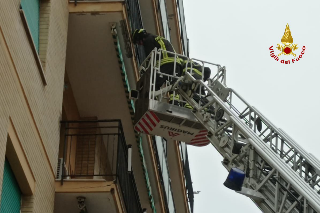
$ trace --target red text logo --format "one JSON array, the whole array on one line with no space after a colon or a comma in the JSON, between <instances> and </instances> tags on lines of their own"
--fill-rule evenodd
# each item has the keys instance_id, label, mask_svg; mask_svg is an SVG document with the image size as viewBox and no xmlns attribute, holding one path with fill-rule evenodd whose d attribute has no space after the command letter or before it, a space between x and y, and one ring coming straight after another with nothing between
<instances>
[{"instance_id":1,"label":"red text logo","mask_svg":"<svg viewBox=\"0 0 320 213\"><path fill-rule=\"evenodd\" d=\"M174 137L180 135L179 133L175 133L170 131L168 131L168 133L170 137Z\"/></svg>"}]
</instances>

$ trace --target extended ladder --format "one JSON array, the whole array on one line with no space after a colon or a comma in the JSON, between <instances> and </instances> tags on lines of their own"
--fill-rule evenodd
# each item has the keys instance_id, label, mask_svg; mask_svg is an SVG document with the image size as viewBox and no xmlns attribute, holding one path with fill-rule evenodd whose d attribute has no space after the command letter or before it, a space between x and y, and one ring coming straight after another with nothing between
<instances>
[{"instance_id":1,"label":"extended ladder","mask_svg":"<svg viewBox=\"0 0 320 213\"><path fill-rule=\"evenodd\" d=\"M191 73L186 72L182 77L162 73L157 61L161 59L161 50L154 50L147 58L140 68L141 73L149 73L148 96L151 107L161 103L161 106L168 104L163 101L167 96L167 92L171 91L182 96L184 101L192 106L193 110L189 110L201 125L200 132L203 126L207 131L206 139L216 148L223 157L222 165L229 171L235 167L245 171L246 177L243 186L244 191L238 192L246 195L252 194L251 198L260 208L265 213L320 213L320 161L304 150L282 130L273 125L265 116L247 102L234 90L226 86L226 72L225 67L203 61L195 60L205 66L216 67L218 73L206 84L201 80L196 80ZM165 87L159 91L155 91L156 74L169 77ZM206 90L205 102L194 100L194 93L199 88ZM186 119L179 114L170 120L185 119L178 125L182 126ZM152 125L152 119L145 124ZM172 52L178 57L186 57ZM215 112L207 112L210 107ZM170 109L176 110L172 105ZM169 117L172 111L167 113ZM196 59L186 59L192 61Z\"/></svg>"}]
</instances>

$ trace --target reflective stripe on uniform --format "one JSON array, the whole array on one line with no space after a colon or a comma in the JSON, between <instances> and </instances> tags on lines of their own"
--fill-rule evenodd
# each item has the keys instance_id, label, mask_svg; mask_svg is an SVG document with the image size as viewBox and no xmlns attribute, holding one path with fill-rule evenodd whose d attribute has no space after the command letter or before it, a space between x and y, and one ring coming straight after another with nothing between
<instances>
[{"instance_id":1,"label":"reflective stripe on uniform","mask_svg":"<svg viewBox=\"0 0 320 213\"><path fill-rule=\"evenodd\" d=\"M202 71L201 73L198 69L192 68L192 71L201 76L202 76ZM188 66L187 71L190 72L191 68L190 69ZM183 74L186 70L186 69L185 67L183 70Z\"/></svg>"},{"instance_id":2,"label":"reflective stripe on uniform","mask_svg":"<svg viewBox=\"0 0 320 213\"><path fill-rule=\"evenodd\" d=\"M186 103L184 106L184 107L189 109L193 109L193 108L190 104Z\"/></svg>"},{"instance_id":3,"label":"reflective stripe on uniform","mask_svg":"<svg viewBox=\"0 0 320 213\"><path fill-rule=\"evenodd\" d=\"M174 98L172 93L171 95L170 93L170 101L174 100L172 99L176 100L180 100L180 98L179 94L176 94Z\"/></svg>"},{"instance_id":4,"label":"reflective stripe on uniform","mask_svg":"<svg viewBox=\"0 0 320 213\"><path fill-rule=\"evenodd\" d=\"M160 62L160 66L161 66L168 63L174 63L175 60L174 57L169 57L167 52L166 51L166 47L164 42L163 41L161 36L157 36L155 40L159 43L160 46L163 51L162 51L163 57ZM176 63L181 65L181 64L182 58L181 60L178 56L176 59ZM158 65L158 61L156 65L157 67Z\"/></svg>"},{"instance_id":5,"label":"reflective stripe on uniform","mask_svg":"<svg viewBox=\"0 0 320 213\"><path fill-rule=\"evenodd\" d=\"M159 44L161 48L161 49L166 50L166 49L165 45L160 36L159 35L156 39L156 40ZM163 53L163 58L168 58L168 55L166 51L161 52Z\"/></svg>"},{"instance_id":6,"label":"reflective stripe on uniform","mask_svg":"<svg viewBox=\"0 0 320 213\"><path fill-rule=\"evenodd\" d=\"M136 29L133 34L132 37L134 40L135 35L140 33L144 31L144 29L139 29L141 30Z\"/></svg>"},{"instance_id":7,"label":"reflective stripe on uniform","mask_svg":"<svg viewBox=\"0 0 320 213\"><path fill-rule=\"evenodd\" d=\"M168 63L174 63L174 58L170 57L166 58L161 59L160 63L160 67L161 66ZM176 63L178 64L182 64L180 62L180 60L176 59ZM159 65L157 60L156 66L158 66Z\"/></svg>"}]
</instances>

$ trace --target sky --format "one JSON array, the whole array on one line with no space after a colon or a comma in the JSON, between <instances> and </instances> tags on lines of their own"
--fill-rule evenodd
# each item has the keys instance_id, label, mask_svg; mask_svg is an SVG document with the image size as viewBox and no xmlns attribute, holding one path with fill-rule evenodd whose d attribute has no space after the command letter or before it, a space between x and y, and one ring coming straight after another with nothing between
<instances>
[{"instance_id":1,"label":"sky","mask_svg":"<svg viewBox=\"0 0 320 213\"><path fill-rule=\"evenodd\" d=\"M187 34L190 41L190 57L212 62L226 66L227 72L227 86L234 89L248 102L255 107L275 125L286 132L308 152L320 159L320 139L318 138L319 126L317 122L320 118L320 85L319 81L320 77L320 41L320 1L308 1L284 0L280 1L234 0L184 0L184 7L187 30ZM222 156L210 145L203 148L188 146L189 159L194 191L202 191L195 195L195 213L235 213L255 213L261 212L250 199L234 192L223 185L228 173L221 164ZM298 45L299 49L294 52L300 56L302 46L306 47L305 53L301 59L293 64L282 64L270 57L269 47L276 49L277 44L280 44L287 23L289 24L293 39L293 43ZM288 58L291 56L283 56L282 60Z\"/></svg>"}]
</instances>

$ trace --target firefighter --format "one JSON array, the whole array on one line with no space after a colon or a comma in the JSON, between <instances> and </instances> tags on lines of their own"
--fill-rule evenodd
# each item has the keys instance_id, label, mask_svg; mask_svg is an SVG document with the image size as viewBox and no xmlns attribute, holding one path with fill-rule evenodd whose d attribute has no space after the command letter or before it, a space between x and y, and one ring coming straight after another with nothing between
<instances>
[{"instance_id":1,"label":"firefighter","mask_svg":"<svg viewBox=\"0 0 320 213\"><path fill-rule=\"evenodd\" d=\"M152 33L147 33L147 31L143 29L136 29L133 34L132 36L132 40L134 44L142 45L144 48L146 56L147 55L149 55L154 48L165 50L171 52L175 52L175 51L171 43L163 37L151 34ZM165 52L162 52L160 64L160 72L171 75L175 74L174 73L174 63L175 59L173 54ZM159 90L165 81L168 80L168 77L161 75L157 74L156 79L156 81L155 90ZM177 56L176 61L176 67L175 72L176 76L181 76L181 62L179 58ZM170 94L170 102L172 102L173 98L176 99L174 100L179 99L179 95L176 95L175 98L173 96L173 94ZM177 105L180 102L176 101L175 101Z\"/></svg>"},{"instance_id":2,"label":"firefighter","mask_svg":"<svg viewBox=\"0 0 320 213\"><path fill-rule=\"evenodd\" d=\"M197 80L202 80L202 67L199 63L192 61L184 60L186 61L182 61L183 75L186 71L190 73L191 73L191 63L192 65L192 76ZM203 80L204 82L208 80L211 74L211 69L208 67L204 67L204 73Z\"/></svg>"},{"instance_id":3,"label":"firefighter","mask_svg":"<svg viewBox=\"0 0 320 213\"><path fill-rule=\"evenodd\" d=\"M204 67L199 64L199 63L192 61L191 62L186 60L182 62L183 71L183 75L186 71L190 73L192 68L192 76L197 80L202 80L202 66L204 74L203 77L203 82L207 81L209 78L211 74L211 71L209 67ZM200 87L197 95L196 93L193 97L194 100L198 102L200 98L200 94L203 95L205 95L205 93L203 89L202 90L200 93ZM193 109L187 102L184 106L184 107L189 109ZM192 63L192 67L191 69L191 65Z\"/></svg>"}]
</instances>

